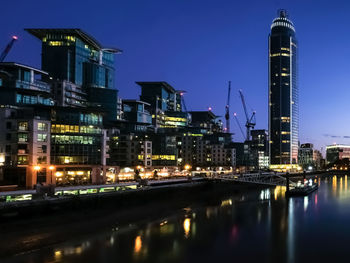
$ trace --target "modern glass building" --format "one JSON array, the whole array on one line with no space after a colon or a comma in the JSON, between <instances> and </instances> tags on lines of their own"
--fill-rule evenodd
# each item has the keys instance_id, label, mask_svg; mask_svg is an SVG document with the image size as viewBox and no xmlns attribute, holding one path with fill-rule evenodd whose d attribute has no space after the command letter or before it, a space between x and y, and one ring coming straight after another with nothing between
<instances>
[{"instance_id":1,"label":"modern glass building","mask_svg":"<svg viewBox=\"0 0 350 263\"><path fill-rule=\"evenodd\" d=\"M30 106L28 105L44 105L53 106L54 104L50 85L41 80L48 76L48 73L38 69L18 63L10 62L2 62L0 65L0 104L3 105Z\"/></svg>"},{"instance_id":2,"label":"modern glass building","mask_svg":"<svg viewBox=\"0 0 350 263\"><path fill-rule=\"evenodd\" d=\"M271 32L269 36L269 129L270 141L269 145L270 161L270 165L292 165L298 163L298 128L299 124L298 107L297 58L297 42L295 34L295 29L285 10L279 10L279 17L273 20L271 27Z\"/></svg>"},{"instance_id":3,"label":"modern glass building","mask_svg":"<svg viewBox=\"0 0 350 263\"><path fill-rule=\"evenodd\" d=\"M114 87L114 76L115 72L114 65L114 55L122 51L115 48L105 48L94 38L80 29L25 29L30 33L42 41L42 69L49 73L53 80L59 84L54 86L58 91L54 93L58 97L64 93L64 103L60 106L82 106L84 105L101 108L106 112L104 120L117 120L117 91ZM66 81L72 84L67 86ZM87 99L86 103L83 99Z\"/></svg>"}]
</instances>

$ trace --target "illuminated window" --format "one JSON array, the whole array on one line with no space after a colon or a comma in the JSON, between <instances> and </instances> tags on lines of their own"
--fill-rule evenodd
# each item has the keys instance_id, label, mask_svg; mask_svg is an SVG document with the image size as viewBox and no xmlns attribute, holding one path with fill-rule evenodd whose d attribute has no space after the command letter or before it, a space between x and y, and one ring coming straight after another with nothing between
<instances>
[{"instance_id":1,"label":"illuminated window","mask_svg":"<svg viewBox=\"0 0 350 263\"><path fill-rule=\"evenodd\" d=\"M290 121L290 117L281 117L282 122L289 123Z\"/></svg>"},{"instance_id":2,"label":"illuminated window","mask_svg":"<svg viewBox=\"0 0 350 263\"><path fill-rule=\"evenodd\" d=\"M28 134L22 133L18 133L18 142L28 142Z\"/></svg>"},{"instance_id":3,"label":"illuminated window","mask_svg":"<svg viewBox=\"0 0 350 263\"><path fill-rule=\"evenodd\" d=\"M39 131L46 131L47 129L47 125L48 124L39 122L37 125Z\"/></svg>"},{"instance_id":4,"label":"illuminated window","mask_svg":"<svg viewBox=\"0 0 350 263\"><path fill-rule=\"evenodd\" d=\"M20 154L17 158L17 164L19 165L23 165L28 164L28 156L20 156Z\"/></svg>"},{"instance_id":5,"label":"illuminated window","mask_svg":"<svg viewBox=\"0 0 350 263\"><path fill-rule=\"evenodd\" d=\"M64 46L64 42L60 41L49 41L48 44L50 46Z\"/></svg>"},{"instance_id":6,"label":"illuminated window","mask_svg":"<svg viewBox=\"0 0 350 263\"><path fill-rule=\"evenodd\" d=\"M175 160L175 155L153 155L152 158L152 160Z\"/></svg>"},{"instance_id":7,"label":"illuminated window","mask_svg":"<svg viewBox=\"0 0 350 263\"><path fill-rule=\"evenodd\" d=\"M19 122L18 125L18 130L23 131L27 131L28 129L28 122Z\"/></svg>"},{"instance_id":8,"label":"illuminated window","mask_svg":"<svg viewBox=\"0 0 350 263\"><path fill-rule=\"evenodd\" d=\"M46 142L47 140L47 134L37 134L37 141L40 142Z\"/></svg>"}]
</instances>

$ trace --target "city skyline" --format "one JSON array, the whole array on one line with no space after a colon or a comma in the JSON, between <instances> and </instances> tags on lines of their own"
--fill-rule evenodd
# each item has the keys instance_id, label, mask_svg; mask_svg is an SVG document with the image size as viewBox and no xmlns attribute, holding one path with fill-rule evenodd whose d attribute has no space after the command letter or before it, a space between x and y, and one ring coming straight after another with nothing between
<instances>
[{"instance_id":1,"label":"city skyline","mask_svg":"<svg viewBox=\"0 0 350 263\"><path fill-rule=\"evenodd\" d=\"M346 85L349 50L345 48L350 40L338 32L344 32L347 22L346 9L350 5L340 0L337 5L327 5L325 1L317 2L318 6L300 1L293 2L293 6L287 2L257 3L253 9L250 4L235 4L224 1L218 5L208 1L200 5L194 1L188 4L184 2L162 4L154 0L151 5L140 4L136 10L129 4L110 5L104 17L97 16L98 20L88 20L90 4L82 8L82 15L74 16L76 8L62 10L65 4L51 4L42 9L37 9L44 1L37 1L36 5L23 3L26 7L17 12L18 19L10 20L15 3L7 3L4 7L5 20L9 21L8 25L0 30L3 48L13 34L19 35L19 40L7 57L7 61L17 61L40 68L40 44L22 29L28 27L68 27L73 25L96 35L104 45L120 47L125 53L116 57L116 86L122 98L128 99L137 98L140 91L135 82L140 80L155 81L166 81L180 89L187 90L186 101L190 110L204 110L210 105L216 114L223 116L225 110L223 106L227 92L227 81L231 79L233 89L231 112L237 112L243 125L243 112L238 96L238 89L242 89L246 95L249 107L257 111L257 129L262 128L267 129L267 96L268 90L267 57L268 53L266 37L271 23L279 8L287 9L298 30L298 39L302 43L299 50L300 122L300 143L311 142L318 148L334 143L350 143L349 139L339 137L347 136L348 127L342 123L346 116L346 100L348 92ZM236 124L230 119L235 141L242 140ZM321 32L331 34L338 40L324 38L320 41L315 42ZM339 95L332 96L331 91L337 87ZM63 11L50 14L50 9ZM329 52L329 47L333 47L336 53ZM315 12L308 12L312 6ZM318 27L313 26L316 20ZM213 100L213 89L216 95ZM75 6L79 3L69 3ZM326 13L327 19L322 19ZM328 61L326 66L322 61ZM198 101L198 94L202 95ZM104 25L103 31L99 28Z\"/></svg>"}]
</instances>

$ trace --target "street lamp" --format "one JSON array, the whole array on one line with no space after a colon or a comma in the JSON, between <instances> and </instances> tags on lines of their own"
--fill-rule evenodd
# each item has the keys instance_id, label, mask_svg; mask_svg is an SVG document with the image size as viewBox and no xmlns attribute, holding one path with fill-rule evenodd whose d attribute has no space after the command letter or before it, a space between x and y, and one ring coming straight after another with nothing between
<instances>
[{"instance_id":1,"label":"street lamp","mask_svg":"<svg viewBox=\"0 0 350 263\"><path fill-rule=\"evenodd\" d=\"M52 185L53 183L53 171L55 168L55 167L51 165L50 167L49 165L49 169L51 172L51 178L50 179Z\"/></svg>"}]
</instances>

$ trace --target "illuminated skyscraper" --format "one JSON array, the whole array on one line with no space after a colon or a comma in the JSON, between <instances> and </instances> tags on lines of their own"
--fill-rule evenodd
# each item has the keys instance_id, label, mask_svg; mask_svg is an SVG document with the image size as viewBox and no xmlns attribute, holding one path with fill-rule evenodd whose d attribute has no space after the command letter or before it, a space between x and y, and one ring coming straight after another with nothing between
<instances>
[{"instance_id":1,"label":"illuminated skyscraper","mask_svg":"<svg viewBox=\"0 0 350 263\"><path fill-rule=\"evenodd\" d=\"M297 60L297 41L295 35L295 29L293 23L288 18L286 10L279 10L279 17L275 18L271 26L271 32L269 36L269 128L270 142L269 146L270 160L270 164L274 165L279 164L296 164L298 160L298 130L299 126L298 105Z\"/></svg>"}]
</instances>

